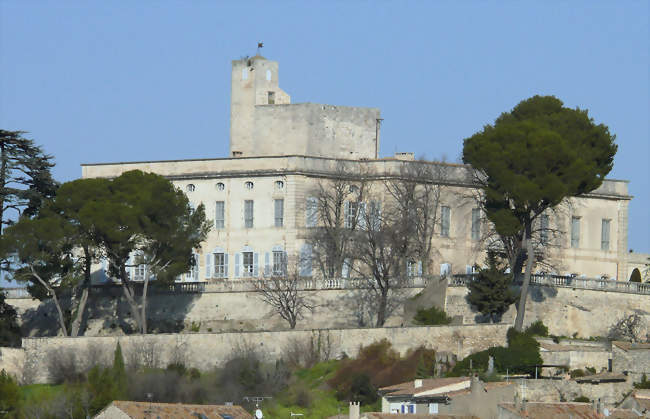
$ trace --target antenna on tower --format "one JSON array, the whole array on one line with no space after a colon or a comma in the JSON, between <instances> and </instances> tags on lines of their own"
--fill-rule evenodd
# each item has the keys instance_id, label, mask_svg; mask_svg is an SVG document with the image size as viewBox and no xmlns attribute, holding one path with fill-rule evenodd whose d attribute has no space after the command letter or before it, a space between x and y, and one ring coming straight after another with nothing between
<instances>
[{"instance_id":1,"label":"antenna on tower","mask_svg":"<svg viewBox=\"0 0 650 419\"><path fill-rule=\"evenodd\" d=\"M257 43L257 55L261 55L260 52L261 50L264 46L263 41L262 43L261 41Z\"/></svg>"}]
</instances>

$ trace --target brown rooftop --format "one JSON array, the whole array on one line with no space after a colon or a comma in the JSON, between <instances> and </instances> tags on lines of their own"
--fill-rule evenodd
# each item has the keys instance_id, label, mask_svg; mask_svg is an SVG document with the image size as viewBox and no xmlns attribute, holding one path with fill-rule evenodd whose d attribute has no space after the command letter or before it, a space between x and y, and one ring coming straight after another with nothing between
<instances>
[{"instance_id":1,"label":"brown rooftop","mask_svg":"<svg viewBox=\"0 0 650 419\"><path fill-rule=\"evenodd\" d=\"M646 350L650 349L650 343L636 343L621 341L613 341L612 344L626 351L635 350Z\"/></svg>"},{"instance_id":2,"label":"brown rooftop","mask_svg":"<svg viewBox=\"0 0 650 419\"><path fill-rule=\"evenodd\" d=\"M415 387L415 380L410 381L386 387L380 388L379 391L388 396L411 395L433 390L455 384L459 384L464 382L468 382L468 388L471 379L468 377L451 377L447 378L425 379L421 379L421 386Z\"/></svg>"},{"instance_id":3,"label":"brown rooftop","mask_svg":"<svg viewBox=\"0 0 650 419\"><path fill-rule=\"evenodd\" d=\"M166 419L196 419L202 415L206 419L223 419L225 414L233 419L251 419L254 417L240 406L212 405L175 404L167 403L158 403L127 401L114 401L97 416L101 417L102 413L113 406L132 418L136 418L155 417L159 416Z\"/></svg>"},{"instance_id":4,"label":"brown rooftop","mask_svg":"<svg viewBox=\"0 0 650 419\"><path fill-rule=\"evenodd\" d=\"M518 415L523 418L548 419L568 419L572 418L595 419L601 419L605 417L604 414L597 412L590 403L560 403L527 402L524 412L516 407L514 403L502 403L498 406ZM609 409L609 418L618 419L639 418L632 410L627 409Z\"/></svg>"}]
</instances>

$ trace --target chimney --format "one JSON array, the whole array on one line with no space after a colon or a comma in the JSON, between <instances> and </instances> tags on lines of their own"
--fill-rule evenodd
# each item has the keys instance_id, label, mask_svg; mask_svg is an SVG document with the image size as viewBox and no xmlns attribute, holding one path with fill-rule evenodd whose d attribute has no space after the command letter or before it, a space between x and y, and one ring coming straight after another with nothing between
<instances>
[{"instance_id":1,"label":"chimney","mask_svg":"<svg viewBox=\"0 0 650 419\"><path fill-rule=\"evenodd\" d=\"M414 382L414 388L417 388L422 387L422 379L415 379Z\"/></svg>"},{"instance_id":2,"label":"chimney","mask_svg":"<svg viewBox=\"0 0 650 419\"><path fill-rule=\"evenodd\" d=\"M360 415L360 403L358 402L350 402L349 409L349 419L359 419Z\"/></svg>"}]
</instances>

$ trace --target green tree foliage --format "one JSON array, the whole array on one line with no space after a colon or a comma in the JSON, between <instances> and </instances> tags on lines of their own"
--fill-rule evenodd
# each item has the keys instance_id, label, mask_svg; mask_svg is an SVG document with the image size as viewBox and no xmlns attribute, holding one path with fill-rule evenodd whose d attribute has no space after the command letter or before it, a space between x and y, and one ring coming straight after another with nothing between
<instances>
[{"instance_id":1,"label":"green tree foliage","mask_svg":"<svg viewBox=\"0 0 650 419\"><path fill-rule=\"evenodd\" d=\"M23 215L31 217L37 213L43 200L52 197L55 193L57 185L51 176L50 169L54 166L51 156L45 154L41 148L35 145L33 141L23 137L24 131L8 131L0 129L0 234L5 226L12 223L11 219Z\"/></svg>"},{"instance_id":2,"label":"green tree foliage","mask_svg":"<svg viewBox=\"0 0 650 419\"><path fill-rule=\"evenodd\" d=\"M468 284L469 292L467 298L468 302L478 311L489 318L493 322L499 322L502 316L517 299L516 295L511 289L512 276L506 273L506 267L499 263L496 255L494 251L488 251L487 259L488 267L480 270L477 277Z\"/></svg>"},{"instance_id":3,"label":"green tree foliage","mask_svg":"<svg viewBox=\"0 0 650 419\"><path fill-rule=\"evenodd\" d=\"M476 372L483 372L487 371L490 355L494 360L494 366L496 371L503 374L510 373L534 374L535 370L535 365L540 365L543 363L539 350L539 343L535 340L536 332L540 330L539 324L533 328L526 329L524 332L519 332L513 328L509 329L507 335L508 347L494 347L472 354L456 364L449 375L454 376L468 375L471 371Z\"/></svg>"},{"instance_id":4,"label":"green tree foliage","mask_svg":"<svg viewBox=\"0 0 650 419\"><path fill-rule=\"evenodd\" d=\"M607 126L595 123L586 110L565 108L560 100L552 96L534 96L518 104L513 110L498 117L493 125L487 125L479 132L464 140L463 161L472 165L476 172L476 183L482 190L481 204L487 217L492 223L501 242L501 250L507 255L512 272L517 278L521 273L526 260L526 266L515 326L519 330L523 330L523 318L531 272L534 260L533 223L543 212L560 204L566 197L577 196L591 191L599 187L613 166L613 161L617 148Z\"/></svg>"},{"instance_id":5,"label":"green tree foliage","mask_svg":"<svg viewBox=\"0 0 650 419\"><path fill-rule=\"evenodd\" d=\"M0 412L6 412L4 417L15 418L19 417L22 402L19 387L16 381L8 374L3 369L0 373Z\"/></svg>"},{"instance_id":6,"label":"green tree foliage","mask_svg":"<svg viewBox=\"0 0 650 419\"><path fill-rule=\"evenodd\" d=\"M646 374L643 374L640 382L637 382L633 383L634 388L639 389L650 389L650 382L647 378Z\"/></svg>"},{"instance_id":7,"label":"green tree foliage","mask_svg":"<svg viewBox=\"0 0 650 419\"><path fill-rule=\"evenodd\" d=\"M114 354L114 359L112 367L113 380L116 386L116 391L118 398L123 398L126 394L128 383L124 360L120 343L118 341Z\"/></svg>"},{"instance_id":8,"label":"green tree foliage","mask_svg":"<svg viewBox=\"0 0 650 419\"><path fill-rule=\"evenodd\" d=\"M435 306L432 306L428 309L418 309L414 318L414 323L422 325L446 325L451 323L452 319L442 310Z\"/></svg>"},{"instance_id":9,"label":"green tree foliage","mask_svg":"<svg viewBox=\"0 0 650 419\"><path fill-rule=\"evenodd\" d=\"M336 390L336 397L340 400L358 400L362 397L366 398L366 403L372 403L377 400L376 390L382 387L412 380L417 377L431 377L435 371L435 351L421 347L410 352L403 358L393 349L390 342L385 339L362 348L357 359L349 359L343 360L341 365L332 378L327 383Z\"/></svg>"},{"instance_id":10,"label":"green tree foliage","mask_svg":"<svg viewBox=\"0 0 650 419\"><path fill-rule=\"evenodd\" d=\"M21 345L21 332L17 322L17 314L14 308L5 302L5 295L0 289L0 346L11 347L17 347Z\"/></svg>"},{"instance_id":11,"label":"green tree foliage","mask_svg":"<svg viewBox=\"0 0 650 419\"><path fill-rule=\"evenodd\" d=\"M92 397L90 401L90 408L91 412L96 413L98 412L114 400L118 399L121 391L117 386L112 369L95 366L88 373L87 380L88 392Z\"/></svg>"}]
</instances>

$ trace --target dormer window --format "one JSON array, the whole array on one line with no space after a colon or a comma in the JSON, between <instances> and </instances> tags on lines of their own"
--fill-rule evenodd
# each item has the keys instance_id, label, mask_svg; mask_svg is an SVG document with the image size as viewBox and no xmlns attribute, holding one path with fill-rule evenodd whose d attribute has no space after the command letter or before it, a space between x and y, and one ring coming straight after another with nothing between
<instances>
[{"instance_id":1,"label":"dormer window","mask_svg":"<svg viewBox=\"0 0 650 419\"><path fill-rule=\"evenodd\" d=\"M225 184L221 182L218 182L216 185L216 189L219 191L221 191L225 190Z\"/></svg>"},{"instance_id":2,"label":"dormer window","mask_svg":"<svg viewBox=\"0 0 650 419\"><path fill-rule=\"evenodd\" d=\"M245 188L249 190L251 190L255 187L254 186L253 182L249 181L248 181L246 182L245 183Z\"/></svg>"},{"instance_id":3,"label":"dormer window","mask_svg":"<svg viewBox=\"0 0 650 419\"><path fill-rule=\"evenodd\" d=\"M186 191L189 192L194 192L195 190L195 185L193 184L188 184L186 187Z\"/></svg>"}]
</instances>

